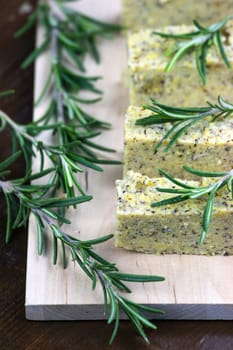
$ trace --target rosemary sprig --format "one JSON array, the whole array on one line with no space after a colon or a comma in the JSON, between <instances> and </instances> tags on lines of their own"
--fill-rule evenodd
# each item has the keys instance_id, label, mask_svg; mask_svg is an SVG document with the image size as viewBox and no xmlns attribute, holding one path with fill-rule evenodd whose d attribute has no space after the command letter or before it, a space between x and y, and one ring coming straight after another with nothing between
<instances>
[{"instance_id":1,"label":"rosemary sprig","mask_svg":"<svg viewBox=\"0 0 233 350\"><path fill-rule=\"evenodd\" d=\"M143 282L162 281L164 277L126 274L120 273L116 265L106 260L94 251L95 245L106 242L112 235L86 241L79 240L63 231L60 224L69 223L65 215L67 207L76 205L92 199L81 187L75 173L83 172L83 167L90 167L98 171L102 170L99 164L114 164L120 162L112 160L104 159L98 155L99 151L110 152L114 151L90 140L104 130L110 127L109 123L99 120L85 111L85 104L98 102L103 95L96 84L101 77L91 77L86 75L85 58L89 53L97 63L100 58L97 42L99 37L106 37L120 30L120 26L104 23L64 7L70 1L55 0L50 2L40 1L36 9L28 19L27 24L16 33L17 37L29 30L37 20L44 29L44 37L42 42L23 63L21 67L25 68L31 64L46 51L50 52L50 69L47 80L36 102L36 107L46 98L50 98L48 108L44 115L37 120L27 125L19 125L1 111L2 130L8 125L12 135L13 153L21 149L26 161L26 169L27 173L23 179L15 180L5 180L4 176L8 175L7 164L11 163L18 154L9 158L2 166L2 174L3 178L0 183L0 191L4 194L6 201L8 218L7 223L7 242L10 237L11 229L21 226L26 223L30 213L34 216L36 224L38 243L38 253L43 254L43 243L45 234L49 234L53 239L54 264L58 260L58 244L60 244L63 264L65 268L67 261L67 251L69 251L73 260L77 262L83 271L92 281L92 286L94 290L98 280L101 285L104 298L104 308L110 324L115 320L114 330L111 339L111 343L117 334L121 309L132 322L141 336L148 342L145 332L143 327L156 328L142 312L162 313L162 311L135 303L124 297L123 293L130 293L129 289L124 282ZM51 130L56 140L54 145L46 144L40 137L41 132ZM31 174L31 158L37 156L40 161L40 171L36 174ZM37 180L46 175L50 177L45 186L28 185L28 181ZM65 193L65 198L57 198L57 191L60 186ZM46 169L44 165L44 158L49 158L52 165L50 169ZM80 196L75 196L75 189L79 190ZM88 93L87 97L83 98L82 92ZM15 218L15 207L17 213Z\"/></svg>"},{"instance_id":2,"label":"rosemary sprig","mask_svg":"<svg viewBox=\"0 0 233 350\"><path fill-rule=\"evenodd\" d=\"M0 190L4 194L7 206L7 216L6 243L8 243L10 238L12 229L18 228L24 226L27 222L31 211L34 212L40 211L42 215L49 217L62 223L69 223L69 221L54 211L48 210L48 208L56 208L56 209L78 204L91 200L92 196L83 195L70 198L60 198L48 196L53 191L54 181L49 180L45 185L28 184L28 182L38 179L54 171L53 167L32 175L28 173L24 178L8 181L4 180L0 180ZM0 163L0 177L4 176L9 173L6 169L13 161L20 156L21 152L17 152L5 160L4 162ZM39 251L41 251L41 247L39 245Z\"/></svg>"},{"instance_id":3,"label":"rosemary sprig","mask_svg":"<svg viewBox=\"0 0 233 350\"><path fill-rule=\"evenodd\" d=\"M50 193L53 191L53 181L48 181L46 185L27 185L28 181L35 180L53 172L53 168L32 175L28 175L24 178L10 181L0 180L0 192L4 193L7 209L7 217L6 242L9 242L12 229L20 227L26 224L30 214L35 218L38 241L38 254L42 256L44 249L44 237L46 232L52 234L54 249L53 261L56 265L58 258L58 243L60 244L62 253L62 260L64 268L67 266L67 251L69 251L73 261L79 265L83 271L92 280L92 288L95 289L98 280L102 287L104 299L104 313L108 315L108 323L116 322L114 328L110 342L112 342L116 336L119 324L120 310L124 312L132 322L141 336L142 336L147 343L148 339L143 328L148 327L156 330L156 326L152 323L143 315L143 311L149 312L153 314L163 314L161 310L141 305L133 302L124 297L123 293L130 293L131 291L124 282L159 282L165 279L160 276L151 276L128 274L121 273L115 265L94 252L93 247L98 244L101 244L112 238L113 235L104 236L96 239L83 241L76 238L68 234L62 230L58 223L71 223L64 215L59 213L59 209L65 209L71 205L79 204L91 200L92 196L82 195L77 197L67 198L61 198L51 197ZM0 178L8 174L7 167L11 164L20 156L21 152L17 152L0 164Z\"/></svg>"},{"instance_id":4,"label":"rosemary sprig","mask_svg":"<svg viewBox=\"0 0 233 350\"><path fill-rule=\"evenodd\" d=\"M168 123L172 125L169 130L165 134L160 141L155 147L154 152L156 153L165 141L167 142L165 149L166 152L171 148L184 133L188 132L190 128L196 124L204 119L208 119L210 122L214 122L220 119L220 118L225 119L233 115L233 105L225 100L219 96L216 104L208 102L206 107L192 107L182 108L161 104L156 100L152 97L151 100L152 104L147 104L142 107L149 110L153 113L150 116L136 120L136 125L151 125L164 124Z\"/></svg>"},{"instance_id":5,"label":"rosemary sprig","mask_svg":"<svg viewBox=\"0 0 233 350\"><path fill-rule=\"evenodd\" d=\"M212 178L218 178L218 181L213 182L205 186L192 186L174 178L174 177L162 170L160 170L161 175L167 178L171 183L175 184L179 188L157 188L158 191L167 193L174 194L174 196L160 201L152 203L152 207L156 207L173 204L188 200L194 200L207 195L207 200L206 205L203 212L202 219L202 229L200 237L200 244L203 244L204 241L211 222L212 212L213 214L214 199L217 192L224 187L231 193L231 197L233 200L233 169L228 172L209 172L197 170L186 166L184 166L183 169L190 173L201 177Z\"/></svg>"},{"instance_id":6,"label":"rosemary sprig","mask_svg":"<svg viewBox=\"0 0 233 350\"><path fill-rule=\"evenodd\" d=\"M109 128L110 124L99 120L85 112L81 105L88 103L95 103L101 99L102 92L96 86L96 82L102 77L90 77L84 74L86 71L84 60L89 53L97 63L100 61L100 56L97 43L98 37L111 37L112 33L118 32L122 28L118 25L110 24L99 21L68 8L63 5L68 1L54 1L50 4L45 1L40 1L35 11L28 19L27 23L16 33L16 37L23 35L38 20L45 32L44 39L41 45L32 52L22 64L23 69L27 67L31 64L44 52L50 49L51 56L50 65L50 69L47 80L35 104L38 105L47 95L52 93L53 97L46 113L38 122L45 124L53 117L56 121L71 122L76 122L79 126L89 130L95 128ZM76 94L85 91L92 95L97 95L97 97L91 97L83 98Z\"/></svg>"},{"instance_id":7,"label":"rosemary sprig","mask_svg":"<svg viewBox=\"0 0 233 350\"><path fill-rule=\"evenodd\" d=\"M8 119L12 134L13 146L19 143L22 148L28 169L31 165L31 157L35 155L35 150L39 151L41 170L44 166L45 154L59 171L59 185L70 198L74 195L76 188L79 192L85 193L76 177L76 172L83 172L83 167L91 168L97 171L103 171L99 164L121 164L117 161L100 157L95 153L100 151L109 152L115 151L90 140L100 134L100 130L110 128L110 124L97 119L85 111L81 105L98 102L101 98L102 92L95 86L100 77L86 77L85 56L90 53L97 63L100 58L97 43L98 37L107 36L120 30L119 26L101 22L79 13L64 6L65 1L54 1L50 4L44 1L40 1L35 11L28 19L27 24L16 33L16 37L23 35L37 19L44 29L44 40L40 47L35 49L23 63L21 67L25 68L32 63L45 51L50 49L51 58L50 63L50 70L47 80L37 101L36 106L47 96L52 96L47 110L43 116L29 125L23 126L16 125ZM46 130L52 130L57 139L57 146L49 146L38 140L37 135ZM82 92L97 95L97 97L81 97ZM5 115L4 124L7 119Z\"/></svg>"},{"instance_id":8,"label":"rosemary sprig","mask_svg":"<svg viewBox=\"0 0 233 350\"><path fill-rule=\"evenodd\" d=\"M205 27L195 20L193 22L196 30L188 33L179 34L165 33L155 31L154 34L166 38L170 38L175 40L179 39L183 41L178 43L176 47L171 50L167 50L167 55L173 55L167 65L165 69L168 73L172 69L176 62L187 53L194 52L196 59L196 67L204 85L206 82L206 59L208 51L210 47L214 46L221 56L224 62L229 69L230 67L230 63L225 51L222 36L222 32L227 22L233 18L231 15L219 22L206 27Z\"/></svg>"},{"instance_id":9,"label":"rosemary sprig","mask_svg":"<svg viewBox=\"0 0 233 350\"><path fill-rule=\"evenodd\" d=\"M26 170L30 172L32 157L36 157L40 164L40 170L44 171L45 158L48 158L55 168L56 168L59 175L58 177L57 188L61 187L64 193L65 193L70 197L74 196L75 190L76 189L83 194L85 193L76 177L76 173L82 173L86 167L98 171L104 171L98 164L120 164L121 162L116 160L100 159L92 150L99 150L107 152L114 152L114 150L101 146L89 140L99 134L96 133L85 131L80 132L78 127L67 125L60 122L45 125L41 127L33 122L26 125L19 125L3 112L0 111L0 120L2 123L0 130L3 130L7 125L10 129L12 138L13 152L14 153L19 145L23 152L26 162ZM34 136L46 130L57 130L58 135L61 142L56 145L50 145L46 143Z\"/></svg>"}]
</instances>

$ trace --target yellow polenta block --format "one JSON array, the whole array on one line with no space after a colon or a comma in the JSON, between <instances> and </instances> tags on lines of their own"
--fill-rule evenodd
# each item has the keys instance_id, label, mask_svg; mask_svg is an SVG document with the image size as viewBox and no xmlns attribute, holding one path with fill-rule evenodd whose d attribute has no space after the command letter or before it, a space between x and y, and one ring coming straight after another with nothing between
<instances>
[{"instance_id":1,"label":"yellow polenta block","mask_svg":"<svg viewBox=\"0 0 233 350\"><path fill-rule=\"evenodd\" d=\"M150 207L152 202L156 202L169 197L168 193L161 193L157 191L157 187L176 187L167 180L163 178L151 178L131 171L127 175L123 180L117 180L118 203L117 206L117 228L115 238L115 243L117 247L148 253L163 254L184 254L213 255L217 254L224 255L233 255L233 203L229 196L224 193L220 196L216 197L211 223L204 244L200 245L199 241L201 230L202 215L206 202L206 198L185 201L175 204L154 208ZM197 182L185 180L187 184L196 185L200 184Z\"/></svg>"},{"instance_id":2,"label":"yellow polenta block","mask_svg":"<svg viewBox=\"0 0 233 350\"><path fill-rule=\"evenodd\" d=\"M233 5L233 0L227 0L222 1L216 0L173 0L123 0L123 16L122 21L130 30L141 29L139 28L160 27L169 25L190 24L195 19L199 20L203 24L211 24L222 19L230 13Z\"/></svg>"},{"instance_id":3,"label":"yellow polenta block","mask_svg":"<svg viewBox=\"0 0 233 350\"><path fill-rule=\"evenodd\" d=\"M160 37L154 34L150 29L129 34L128 39L128 49L129 53L128 62L129 73L130 99L131 104L140 105L149 101L149 97L153 97L161 103L182 107L183 106L197 106L205 104L207 100L210 102L216 101L216 97L220 95L228 101L232 101L233 69L226 66L219 54L213 46L209 49L207 57L207 82L204 86L196 69L195 54L191 52L185 55L178 61L170 72L165 72L165 68L170 59L165 53L167 49L173 48L176 43L174 40ZM233 68L233 37L232 22L228 22L223 39L226 53ZM183 25L167 27L159 31L174 33L183 33L193 31L193 27Z\"/></svg>"},{"instance_id":4,"label":"yellow polenta block","mask_svg":"<svg viewBox=\"0 0 233 350\"><path fill-rule=\"evenodd\" d=\"M208 171L228 171L233 168L233 120L232 118L210 122L210 120L204 120L189 129L187 133L181 136L169 151L165 151L166 141L154 154L154 148L172 126L170 123L151 126L143 126L135 125L136 120L150 116L151 112L140 107L130 106L125 117L125 135L124 158L124 175L129 170L133 170L152 177L159 177L159 169L163 169L175 177L184 178L192 178L194 176L184 171L182 167L185 165L196 169Z\"/></svg>"}]
</instances>

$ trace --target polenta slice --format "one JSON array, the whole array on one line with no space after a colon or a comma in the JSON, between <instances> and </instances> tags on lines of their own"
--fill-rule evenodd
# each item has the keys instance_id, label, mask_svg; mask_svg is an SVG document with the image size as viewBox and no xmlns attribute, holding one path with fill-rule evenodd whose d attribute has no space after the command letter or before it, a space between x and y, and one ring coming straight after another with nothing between
<instances>
[{"instance_id":1,"label":"polenta slice","mask_svg":"<svg viewBox=\"0 0 233 350\"><path fill-rule=\"evenodd\" d=\"M118 201L117 208L117 229L115 237L115 242L116 246L131 250L148 253L163 254L171 254L232 255L233 253L233 203L228 194L223 193L215 198L215 203L212 220L204 243L200 246L199 242L201 227L202 216L206 201L206 198L181 202L176 204L153 208L150 203L160 201L163 199L168 198L169 194L156 191L158 187L170 187L174 185L164 178L152 178L130 171L123 180L117 180ZM187 184L195 185L199 186L198 181L186 181Z\"/></svg>"},{"instance_id":2,"label":"polenta slice","mask_svg":"<svg viewBox=\"0 0 233 350\"><path fill-rule=\"evenodd\" d=\"M154 148L172 126L170 123L148 126L135 125L136 120L142 118L149 116L151 112L140 107L134 106L130 106L126 114L125 121L124 167L124 175L129 169L152 177L160 177L159 170L161 168L176 177L181 178L187 177L192 178L192 175L182 170L184 165L197 169L201 169L209 172L218 171L229 171L233 166L233 118L225 119L220 119L212 123L208 119L202 121L189 129L186 134L182 135L172 147L169 151L165 152L166 142L154 153Z\"/></svg>"},{"instance_id":3,"label":"polenta slice","mask_svg":"<svg viewBox=\"0 0 233 350\"><path fill-rule=\"evenodd\" d=\"M140 105L148 101L151 96L163 104L182 107L187 106L196 106L205 105L206 101L214 102L219 94L227 101L232 101L233 67L233 38L232 21L229 21L224 29L223 40L226 54L231 65L231 69L227 67L222 58L214 47L210 46L206 59L207 66L206 75L206 84L204 85L197 71L196 66L195 54L192 51L184 55L170 72L165 72L165 68L170 60L166 53L167 50L172 50L177 44L173 39L163 38L154 34L154 30L149 29L129 34L128 39L128 47L129 55L128 60L130 92L130 102L134 105ZM194 31L193 27L183 25L181 26L169 26L158 31L178 34Z\"/></svg>"}]
</instances>

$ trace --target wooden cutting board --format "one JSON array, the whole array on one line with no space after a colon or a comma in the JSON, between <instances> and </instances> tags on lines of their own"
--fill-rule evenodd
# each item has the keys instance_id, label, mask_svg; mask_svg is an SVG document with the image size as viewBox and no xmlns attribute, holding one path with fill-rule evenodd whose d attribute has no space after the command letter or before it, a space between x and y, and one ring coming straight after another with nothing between
<instances>
[{"instance_id":1,"label":"wooden cutting board","mask_svg":"<svg viewBox=\"0 0 233 350\"><path fill-rule=\"evenodd\" d=\"M114 239L98 247L96 251L110 261L117 263L118 267L124 272L161 275L166 277L165 282L144 284L131 284L132 292L129 296L135 301L146 304L155 305L165 310L165 315L161 318L170 319L224 319L228 320L233 319L233 257L225 256L187 256L172 255L158 256L132 252L114 247ZM29 228L26 288L26 318L32 320L75 320L104 319L103 310L103 298L100 286L93 292L90 281L76 265L70 261L67 270L62 269L61 262L54 266L52 262L51 236L46 238L46 253L41 258L37 254L37 244L35 224L31 218ZM124 114L128 104L128 87L124 84L127 62L127 55L126 38L120 35L111 40L100 41L102 61L98 67L92 60L88 61L89 75L103 75L103 79L99 84L105 93L103 101L95 105L89 107L95 116L112 123L113 127L111 131L104 132L102 136L98 137L98 141L105 145L116 149L116 159L122 159L123 149L123 132ZM94 199L89 203L80 205L77 211L70 210L69 215L72 221L71 225L65 227L66 231L82 239L92 239L110 233L114 233L116 224L116 199L115 180L122 177L122 166L107 166L104 173L88 171L82 180L84 185L88 186L88 192L94 195ZM120 0L109 1L105 0L84 0L76 3L76 7L86 13L106 21L119 22L121 9ZM37 61L35 69L35 96L39 95L48 73L49 54L47 53ZM41 106L35 109L34 119L41 116L47 105L46 100ZM39 43L43 35L42 31L39 27L37 43ZM34 161L34 170L38 168L38 162ZM49 141L50 136L46 134L42 136Z\"/></svg>"}]
</instances>

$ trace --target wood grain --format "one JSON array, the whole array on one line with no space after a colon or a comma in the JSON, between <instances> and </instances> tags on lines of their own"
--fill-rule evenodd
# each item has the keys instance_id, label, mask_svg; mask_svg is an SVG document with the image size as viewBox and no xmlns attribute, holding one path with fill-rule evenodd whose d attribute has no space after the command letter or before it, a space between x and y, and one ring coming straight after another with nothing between
<instances>
[{"instance_id":1,"label":"wood grain","mask_svg":"<svg viewBox=\"0 0 233 350\"><path fill-rule=\"evenodd\" d=\"M202 256L172 255L158 256L131 252L115 248L113 240L95 250L109 260L116 262L121 270L133 273L154 274L165 276L166 282L151 284L132 284L132 299L141 303L159 306L166 311L163 319L233 319L232 267L233 263L233 257L227 256L206 257ZM36 251L37 244L33 219L31 219L29 229L26 300L26 318L33 320L47 320L104 319L102 293L99 285L93 293L91 283L75 264L70 263L67 269L63 270L60 265L52 266L52 258L51 237L47 236L47 247L46 256L38 257ZM123 131L124 115L128 102L128 90L123 81L123 73L127 66L126 37L119 36L113 40L100 42L102 61L99 67L89 59L88 66L90 75L101 75L105 78L99 83L100 87L105 93L103 101L96 106L91 106L90 111L100 118L111 122L113 126L112 130L104 133L97 139L102 143L117 150L116 156L122 159L123 147ZM121 177L122 169L118 166L111 166L106 168L104 173L98 173L88 170L85 176L79 179L84 183L88 177L88 192L94 195L94 200L86 204L82 204L77 212L70 210L69 214L72 224L64 228L69 232L76 235L82 239L90 239L114 232L116 223L116 199L115 180ZM83 10L104 20L117 21L120 15L120 1L115 1L113 6L107 1L102 1L105 6L102 12L94 0L87 0L77 5ZM49 58L47 54L38 61L36 66L35 89L35 94L39 95L47 74ZM41 115L46 105L45 104L35 110L35 119ZM39 41L43 34L39 30Z\"/></svg>"}]
</instances>

